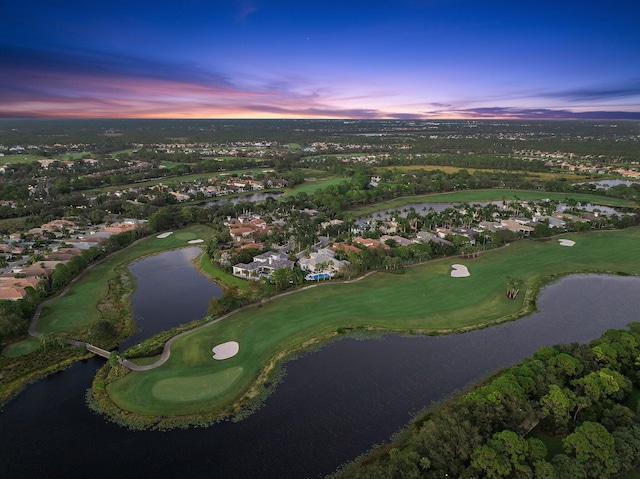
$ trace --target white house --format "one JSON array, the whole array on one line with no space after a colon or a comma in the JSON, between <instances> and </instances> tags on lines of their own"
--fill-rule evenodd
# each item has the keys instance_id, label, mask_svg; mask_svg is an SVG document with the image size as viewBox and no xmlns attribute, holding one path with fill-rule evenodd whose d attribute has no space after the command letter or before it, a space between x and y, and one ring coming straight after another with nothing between
<instances>
[{"instance_id":1,"label":"white house","mask_svg":"<svg viewBox=\"0 0 640 479\"><path fill-rule=\"evenodd\" d=\"M240 263L232 266L233 270L232 275L246 279L257 279L261 277L269 278L272 273L277 269L286 268L292 269L295 263L289 260L285 253L269 252L253 257L254 261L248 264Z\"/></svg>"},{"instance_id":2,"label":"white house","mask_svg":"<svg viewBox=\"0 0 640 479\"><path fill-rule=\"evenodd\" d=\"M335 252L327 248L323 248L315 252L310 253L308 258L304 257L298 260L298 265L303 271L316 272L321 269L325 272L333 272L338 270L347 264L350 264L346 261L341 261L335 258Z\"/></svg>"}]
</instances>

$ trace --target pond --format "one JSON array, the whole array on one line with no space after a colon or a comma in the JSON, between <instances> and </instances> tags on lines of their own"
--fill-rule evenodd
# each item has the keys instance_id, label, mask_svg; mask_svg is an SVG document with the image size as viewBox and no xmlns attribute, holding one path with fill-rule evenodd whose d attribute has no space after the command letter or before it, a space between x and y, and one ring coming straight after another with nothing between
<instances>
[{"instance_id":1,"label":"pond","mask_svg":"<svg viewBox=\"0 0 640 479\"><path fill-rule=\"evenodd\" d=\"M192 261L203 252L199 246L173 250L145 258L130 265L129 270L136 279L137 287L131 298L135 316L136 332L120 344L119 350L123 351L145 339L174 327L206 316L209 299L222 296L223 288L209 280L198 272Z\"/></svg>"},{"instance_id":2,"label":"pond","mask_svg":"<svg viewBox=\"0 0 640 479\"><path fill-rule=\"evenodd\" d=\"M202 203L197 206L204 208L215 206L220 206L230 202L231 203L236 204L242 202L254 202L263 201L269 198L277 199L284 193L272 193L267 192L263 193L256 193L249 195L239 196L231 198L222 198L218 200Z\"/></svg>"},{"instance_id":3,"label":"pond","mask_svg":"<svg viewBox=\"0 0 640 479\"><path fill-rule=\"evenodd\" d=\"M418 202L420 203L411 203L398 207L386 209L362 216L356 219L354 223L362 228L366 227L369 223L378 220L388 221L397 215L401 217L406 217L409 210L413 208L417 214L423 216L431 210L437 212L441 212L448 208L454 208L458 207L463 203ZM614 214L621 215L630 214L624 209L611 207L589 203L578 203L577 209L591 212L596 211L608 215ZM502 206L503 201L496 201L492 202L469 202L471 206L475 205L484 206L491 204ZM556 212L563 213L568 207L567 203L559 202L557 207Z\"/></svg>"},{"instance_id":4,"label":"pond","mask_svg":"<svg viewBox=\"0 0 640 479\"><path fill-rule=\"evenodd\" d=\"M576 183L576 185L581 185L585 184L594 185L598 188L605 189L615 186L623 185L627 186L631 186L635 183L639 183L640 180L631 180L613 179L608 180L601 180L590 182L580 183Z\"/></svg>"},{"instance_id":5,"label":"pond","mask_svg":"<svg viewBox=\"0 0 640 479\"><path fill-rule=\"evenodd\" d=\"M640 309L640 278L581 275L566 278L544 289L538 301L540 311L521 320L463 334L437 337L407 337L392 335L363 340L347 338L329 343L286 364L287 375L260 410L239 423L223 422L209 427L184 430L131 432L91 413L84 404L84 394L102 360L96 359L79 363L32 385L6 406L0 417L0 434L3 444L0 454L0 477L40 477L54 474L66 478L148 477L293 478L318 477L332 472L340 465L386 440L424 407L464 388L497 370L516 363L544 345L572 342L588 342L611 328L620 328L635 320ZM157 301L171 302L171 297L156 297Z\"/></svg>"}]
</instances>

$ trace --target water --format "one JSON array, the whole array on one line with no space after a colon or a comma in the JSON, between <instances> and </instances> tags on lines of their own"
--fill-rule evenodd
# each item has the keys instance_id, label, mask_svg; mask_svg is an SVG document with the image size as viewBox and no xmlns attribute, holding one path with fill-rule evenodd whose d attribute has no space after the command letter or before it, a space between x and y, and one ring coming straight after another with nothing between
<instances>
[{"instance_id":1,"label":"water","mask_svg":"<svg viewBox=\"0 0 640 479\"><path fill-rule=\"evenodd\" d=\"M640 181L636 180L609 179L611 180L601 180L590 182L580 183L576 183L576 185L581 185L585 184L596 185L597 188L607 189L611 187L621 185L630 186L635 183L639 183Z\"/></svg>"},{"instance_id":2,"label":"water","mask_svg":"<svg viewBox=\"0 0 640 479\"><path fill-rule=\"evenodd\" d=\"M355 224L361 227L366 227L370 222L378 220L389 221L395 216L406 217L409 210L413 208L417 214L423 216L431 209L439 213L448 208L453 208L463 203L444 203L422 202L420 203L410 203L399 207L382 210L356 219ZM609 215L614 214L621 215L628 214L623 209L588 203L582 204L578 203L578 209L589 211L597 211ZM470 202L469 205L476 205L485 206L492 204L502 206L502 201L496 201L492 202ZM568 207L567 203L559 202L556 211L561 213L565 211ZM532 214L528 213L529 217Z\"/></svg>"},{"instance_id":3,"label":"water","mask_svg":"<svg viewBox=\"0 0 640 479\"><path fill-rule=\"evenodd\" d=\"M142 477L295 478L316 477L332 472L341 464L368 450L372 445L385 441L425 406L463 388L497 370L516 363L542 346L565 342L588 342L611 328L620 328L635 320L640 306L640 278L581 275L566 278L544 290L538 301L540 312L514 322L463 334L437 337L406 337L390 335L370 340L341 339L287 364L287 376L259 411L239 423L224 422L211 427L163 432L149 431L131 432L90 413L84 404L83 395L101 361L97 359L79 363L67 370L37 382L6 406L0 418L0 477L32 477L53 475L63 477Z\"/></svg>"},{"instance_id":4,"label":"water","mask_svg":"<svg viewBox=\"0 0 640 479\"><path fill-rule=\"evenodd\" d=\"M137 278L137 287L131 299L134 311L137 330L132 336L121 343L119 349L123 351L145 339L176 326L206 316L209 299L222 296L223 289L200 274L191 261L203 251L200 247L189 247L166 252L143 259L130 265L129 270Z\"/></svg>"},{"instance_id":5,"label":"water","mask_svg":"<svg viewBox=\"0 0 640 479\"><path fill-rule=\"evenodd\" d=\"M276 199L277 199L284 193L253 193L255 194L241 196L230 198L225 198L200 204L199 207L204 208L215 206L220 206L230 202L234 204L241 202L254 202L263 201L270 197Z\"/></svg>"}]
</instances>

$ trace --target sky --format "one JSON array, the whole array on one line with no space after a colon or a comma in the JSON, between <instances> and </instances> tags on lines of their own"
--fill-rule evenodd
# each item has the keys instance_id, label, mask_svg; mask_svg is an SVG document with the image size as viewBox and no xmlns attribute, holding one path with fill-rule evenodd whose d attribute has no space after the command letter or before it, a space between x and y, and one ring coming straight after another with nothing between
<instances>
[{"instance_id":1,"label":"sky","mask_svg":"<svg viewBox=\"0 0 640 479\"><path fill-rule=\"evenodd\" d=\"M0 117L85 118L424 118L551 118L640 119L640 0L579 1L515 0L152 0L7 0L0 5Z\"/></svg>"}]
</instances>

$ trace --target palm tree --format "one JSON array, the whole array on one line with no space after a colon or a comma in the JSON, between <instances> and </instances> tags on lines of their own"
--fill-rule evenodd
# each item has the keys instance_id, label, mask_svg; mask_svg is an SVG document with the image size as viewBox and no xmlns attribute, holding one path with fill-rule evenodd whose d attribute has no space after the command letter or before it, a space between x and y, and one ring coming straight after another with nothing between
<instances>
[{"instance_id":1,"label":"palm tree","mask_svg":"<svg viewBox=\"0 0 640 479\"><path fill-rule=\"evenodd\" d=\"M514 300L517 296L520 290L524 284L524 280L519 279L508 276L506 278L506 283L507 289L506 294L507 298Z\"/></svg>"}]
</instances>

